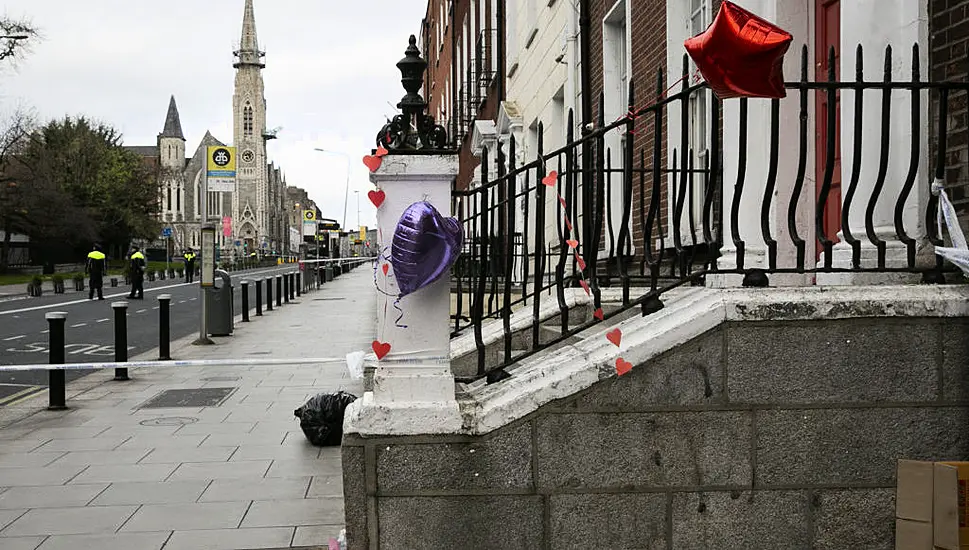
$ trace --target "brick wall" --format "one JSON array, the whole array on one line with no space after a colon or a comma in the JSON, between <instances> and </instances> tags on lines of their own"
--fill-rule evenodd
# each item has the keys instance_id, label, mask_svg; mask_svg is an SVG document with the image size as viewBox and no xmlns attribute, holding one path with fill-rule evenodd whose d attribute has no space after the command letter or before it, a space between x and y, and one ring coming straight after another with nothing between
<instances>
[{"instance_id":1,"label":"brick wall","mask_svg":"<svg viewBox=\"0 0 969 550\"><path fill-rule=\"evenodd\" d=\"M965 82L969 75L969 0L929 0L930 48L929 55L931 80L936 81L948 80ZM969 229L969 113L965 91L950 95L948 118L948 143L945 157L946 169L945 178L948 192L960 215L963 227ZM931 151L930 174L935 172L938 136L938 98L933 95L931 105L930 144Z\"/></svg>"},{"instance_id":2,"label":"brick wall","mask_svg":"<svg viewBox=\"0 0 969 550\"><path fill-rule=\"evenodd\" d=\"M386 438L345 437L343 451L346 522L351 549L486 549L644 548L670 550L712 548L763 550L791 548L892 550L893 545L895 468L897 459L964 460L969 456L969 437L964 428L969 417L969 322L964 319L874 318L833 321L734 322L721 326L634 369L623 378L609 377L583 392L545 406L528 416L482 437L434 436Z\"/></svg>"}]
</instances>

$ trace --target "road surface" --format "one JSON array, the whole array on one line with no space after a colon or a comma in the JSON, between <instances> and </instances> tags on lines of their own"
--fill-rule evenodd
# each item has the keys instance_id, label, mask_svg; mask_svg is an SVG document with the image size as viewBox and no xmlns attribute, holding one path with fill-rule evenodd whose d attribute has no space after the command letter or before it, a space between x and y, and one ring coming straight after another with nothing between
<instances>
[{"instance_id":1,"label":"road surface","mask_svg":"<svg viewBox=\"0 0 969 550\"><path fill-rule=\"evenodd\" d=\"M47 363L48 359L48 327L45 314L54 311L68 312L66 327L66 355L68 363L111 361L114 356L114 314L111 303L124 300L128 302L128 339L129 357L148 351L158 346L158 295L171 294L171 340L199 333L199 281L189 284L177 279L146 283L144 300L127 300L129 287L104 287L104 301L87 299L87 291L28 298L19 297L0 301L0 365ZM48 377L46 371L0 372L0 406L18 401L45 389ZM295 271L295 266L289 265L232 273L236 315L241 314L241 281ZM67 371L67 379L73 380L86 375L91 371ZM255 310L255 292L250 284L250 309Z\"/></svg>"}]
</instances>

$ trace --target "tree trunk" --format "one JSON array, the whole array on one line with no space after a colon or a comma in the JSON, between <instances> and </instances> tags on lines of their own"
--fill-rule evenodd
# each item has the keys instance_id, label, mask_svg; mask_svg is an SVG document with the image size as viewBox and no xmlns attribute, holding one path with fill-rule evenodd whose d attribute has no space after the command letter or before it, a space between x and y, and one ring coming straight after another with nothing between
<instances>
[{"instance_id":1,"label":"tree trunk","mask_svg":"<svg viewBox=\"0 0 969 550\"><path fill-rule=\"evenodd\" d=\"M6 273L8 269L11 238L11 232L8 226L4 228L4 237L2 245L0 248L0 273Z\"/></svg>"}]
</instances>

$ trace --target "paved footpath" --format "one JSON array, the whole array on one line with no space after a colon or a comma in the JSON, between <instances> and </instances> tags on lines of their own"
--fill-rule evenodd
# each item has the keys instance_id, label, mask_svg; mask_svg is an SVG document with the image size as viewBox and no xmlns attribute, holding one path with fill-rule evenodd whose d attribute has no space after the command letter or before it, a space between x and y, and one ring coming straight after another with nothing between
<instances>
[{"instance_id":1,"label":"paved footpath","mask_svg":"<svg viewBox=\"0 0 969 550\"><path fill-rule=\"evenodd\" d=\"M350 379L344 361L310 365L173 367L131 370L131 382L112 382L113 372L99 372L68 385L68 411L46 411L47 392L0 410L0 547L4 550L135 550L325 548L329 538L337 536L344 522L340 448L315 448L306 441L292 412L315 393L345 390L361 396L362 381ZM174 359L345 357L348 352L368 349L374 333L375 307L371 265L365 265L247 324L237 323L235 336L216 339L217 346L191 346L192 336L172 344ZM176 403L179 399L218 398L223 392L229 395L213 407ZM167 408L145 408L146 402L169 390L192 390L179 395L165 394ZM156 359L157 351L133 359Z\"/></svg>"}]
</instances>

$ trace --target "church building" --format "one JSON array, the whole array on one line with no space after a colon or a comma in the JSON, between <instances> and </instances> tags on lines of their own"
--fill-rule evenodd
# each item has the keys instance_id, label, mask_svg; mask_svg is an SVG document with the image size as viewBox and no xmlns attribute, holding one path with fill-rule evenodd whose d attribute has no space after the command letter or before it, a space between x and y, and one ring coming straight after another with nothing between
<instances>
[{"instance_id":1,"label":"church building","mask_svg":"<svg viewBox=\"0 0 969 550\"><path fill-rule=\"evenodd\" d=\"M186 157L186 143L175 98L171 98L163 129L154 146L137 146L128 148L144 156L146 162L158 166L161 200L160 219L172 232L172 252L200 246L202 199L209 221L217 227L217 246L224 255L246 255L256 249L264 253L281 253L288 248L289 222L285 206L287 185L281 169L267 161L266 142L276 136L266 128L266 105L262 72L266 52L259 50L252 0L246 0L240 45L234 53L236 74L233 101L233 142L238 156L236 187L234 192L210 192L202 198L202 181L208 146L227 145L207 132L190 157Z\"/></svg>"}]
</instances>

